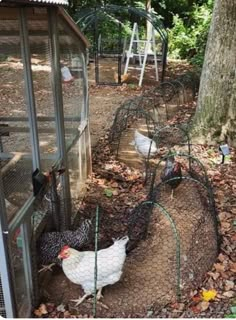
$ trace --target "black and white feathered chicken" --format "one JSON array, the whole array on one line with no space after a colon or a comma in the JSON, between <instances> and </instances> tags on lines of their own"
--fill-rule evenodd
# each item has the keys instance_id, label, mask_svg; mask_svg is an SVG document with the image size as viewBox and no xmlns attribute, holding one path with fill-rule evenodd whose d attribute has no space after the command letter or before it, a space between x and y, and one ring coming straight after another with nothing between
<instances>
[{"instance_id":1,"label":"black and white feathered chicken","mask_svg":"<svg viewBox=\"0 0 236 320\"><path fill-rule=\"evenodd\" d=\"M42 234L39 238L37 242L37 249L39 260L39 265L43 265L43 268L39 270L39 272L49 270L56 264L61 265L61 261L57 258L63 246L68 245L72 248L76 249L80 249L88 243L91 227L91 220L86 219L77 230L68 230L60 232L59 231L51 232L46 232Z\"/></svg>"},{"instance_id":2,"label":"black and white feathered chicken","mask_svg":"<svg viewBox=\"0 0 236 320\"><path fill-rule=\"evenodd\" d=\"M176 189L181 182L182 180L182 175L181 164L174 159L176 158L172 155L166 159L166 161L164 169L161 174L161 179L164 183L166 181L171 187L172 188L171 199L173 199L174 193L174 189ZM172 179L174 179L173 180L169 180ZM172 178L177 178L175 179Z\"/></svg>"}]
</instances>

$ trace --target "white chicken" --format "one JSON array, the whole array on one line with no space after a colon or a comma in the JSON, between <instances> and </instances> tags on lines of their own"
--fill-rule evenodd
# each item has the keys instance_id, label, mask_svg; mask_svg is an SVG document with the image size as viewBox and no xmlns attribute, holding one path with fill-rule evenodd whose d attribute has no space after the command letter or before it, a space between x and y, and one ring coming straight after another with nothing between
<instances>
[{"instance_id":1,"label":"white chicken","mask_svg":"<svg viewBox=\"0 0 236 320\"><path fill-rule=\"evenodd\" d=\"M65 245L58 256L58 258L62 259L62 268L67 278L73 283L81 285L85 293L82 298L72 301L76 302L76 306L83 302L87 297L94 293L94 281L95 259L95 252L89 251L80 252ZM122 237L124 238L114 240L114 244L107 248L97 251L97 291L98 289L97 297L98 301L102 296L102 289L104 286L111 285L119 281L122 275L122 271L126 256L126 245L129 240L128 236Z\"/></svg>"},{"instance_id":2,"label":"white chicken","mask_svg":"<svg viewBox=\"0 0 236 320\"><path fill-rule=\"evenodd\" d=\"M135 129L134 140L131 144L135 146L136 151L142 156L145 158L152 157L153 157L157 154L158 150L156 144L156 142L148 137L143 135Z\"/></svg>"}]
</instances>

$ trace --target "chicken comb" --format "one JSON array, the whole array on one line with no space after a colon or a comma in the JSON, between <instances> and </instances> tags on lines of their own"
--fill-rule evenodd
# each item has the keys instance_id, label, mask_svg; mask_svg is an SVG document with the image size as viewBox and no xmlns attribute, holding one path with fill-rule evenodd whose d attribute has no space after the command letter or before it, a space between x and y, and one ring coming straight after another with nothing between
<instances>
[{"instance_id":1,"label":"chicken comb","mask_svg":"<svg viewBox=\"0 0 236 320\"><path fill-rule=\"evenodd\" d=\"M61 252L63 252L63 251L68 249L71 248L67 245L66 245L62 247Z\"/></svg>"}]
</instances>

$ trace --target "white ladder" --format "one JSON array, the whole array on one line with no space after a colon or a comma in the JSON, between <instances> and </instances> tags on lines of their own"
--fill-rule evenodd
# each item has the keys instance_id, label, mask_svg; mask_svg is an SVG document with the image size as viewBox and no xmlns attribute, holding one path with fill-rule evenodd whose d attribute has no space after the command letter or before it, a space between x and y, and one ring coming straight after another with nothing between
<instances>
[{"instance_id":1,"label":"white ladder","mask_svg":"<svg viewBox=\"0 0 236 320\"><path fill-rule=\"evenodd\" d=\"M139 63L140 67L139 68L141 71L139 81L139 86L142 86L142 83L146 65L148 55L153 55L154 59L156 76L156 81L159 81L158 68L157 57L157 53L155 39L155 32L153 26L151 26L151 31L147 33L149 34L147 36L147 40L140 40L139 38L139 34L138 27L137 23L134 23L133 29L129 46L129 48L126 55L127 57L126 63L124 71L124 74L126 74L129 68L130 57L131 58L135 57L133 56L138 56L139 58ZM134 43L137 43L137 53L134 53L133 47ZM143 53L140 47L140 44L144 44L144 48Z\"/></svg>"}]
</instances>

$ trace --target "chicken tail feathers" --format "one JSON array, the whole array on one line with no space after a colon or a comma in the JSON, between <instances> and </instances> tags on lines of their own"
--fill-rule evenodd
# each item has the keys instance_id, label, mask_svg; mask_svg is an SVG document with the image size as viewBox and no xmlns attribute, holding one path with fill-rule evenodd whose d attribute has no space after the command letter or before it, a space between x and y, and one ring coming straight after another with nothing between
<instances>
[{"instance_id":1,"label":"chicken tail feathers","mask_svg":"<svg viewBox=\"0 0 236 320\"><path fill-rule=\"evenodd\" d=\"M124 237L116 239L113 239L115 245L124 246L126 245L129 240L129 237L128 236L124 236Z\"/></svg>"}]
</instances>

